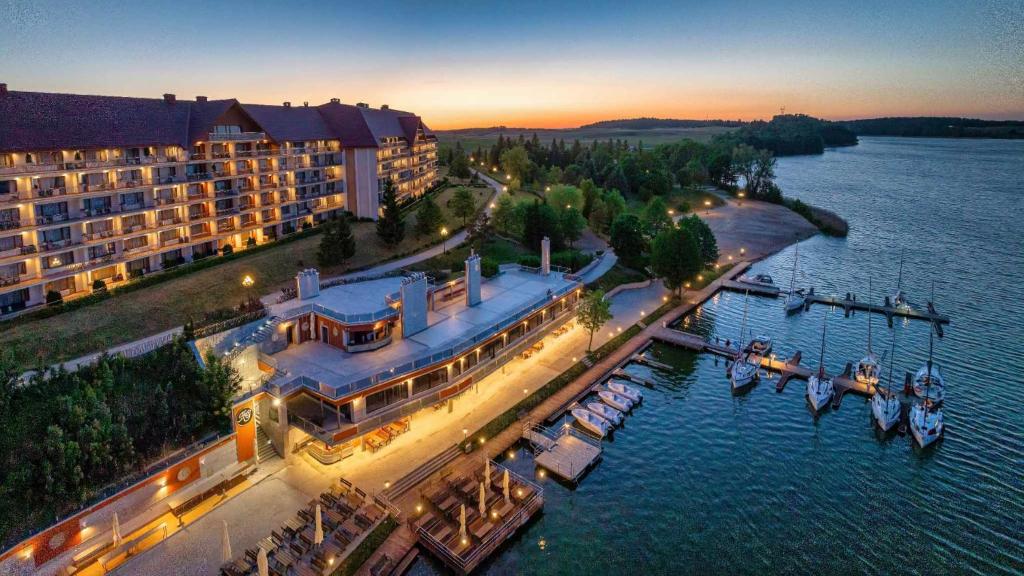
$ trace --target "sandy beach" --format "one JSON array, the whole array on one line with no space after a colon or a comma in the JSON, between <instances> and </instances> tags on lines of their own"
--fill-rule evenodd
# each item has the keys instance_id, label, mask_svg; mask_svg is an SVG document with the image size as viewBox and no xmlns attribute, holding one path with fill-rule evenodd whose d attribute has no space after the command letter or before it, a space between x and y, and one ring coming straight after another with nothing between
<instances>
[{"instance_id":1,"label":"sandy beach","mask_svg":"<svg viewBox=\"0 0 1024 576\"><path fill-rule=\"evenodd\" d=\"M819 232L817 228L800 215L781 205L757 201L743 200L741 204L735 199L727 198L725 205L709 210L702 210L697 213L711 228L716 238L720 254L720 262L726 262L729 255L739 258L740 248L745 249L744 259L757 260L779 251L789 245L812 236Z\"/></svg>"}]
</instances>

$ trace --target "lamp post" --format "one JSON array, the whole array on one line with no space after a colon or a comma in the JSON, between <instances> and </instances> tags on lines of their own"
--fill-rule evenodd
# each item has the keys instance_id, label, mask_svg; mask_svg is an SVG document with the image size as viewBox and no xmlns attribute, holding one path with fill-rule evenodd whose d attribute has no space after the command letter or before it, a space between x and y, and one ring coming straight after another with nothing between
<instances>
[{"instance_id":1,"label":"lamp post","mask_svg":"<svg viewBox=\"0 0 1024 576\"><path fill-rule=\"evenodd\" d=\"M745 192L741 191L737 193L738 199L739 197L738 206L742 206L742 200L745 196Z\"/></svg>"},{"instance_id":2,"label":"lamp post","mask_svg":"<svg viewBox=\"0 0 1024 576\"><path fill-rule=\"evenodd\" d=\"M709 214L711 205L711 201L709 200L705 200L704 203L706 210L706 214Z\"/></svg>"},{"instance_id":3,"label":"lamp post","mask_svg":"<svg viewBox=\"0 0 1024 576\"><path fill-rule=\"evenodd\" d=\"M448 231L446 227L442 227L440 231L440 234L442 238L442 242L443 252L445 254L447 253L446 248L446 240L448 233Z\"/></svg>"},{"instance_id":4,"label":"lamp post","mask_svg":"<svg viewBox=\"0 0 1024 576\"><path fill-rule=\"evenodd\" d=\"M251 275L246 274L242 280L242 286L247 289L250 305L253 299L253 294L252 287L254 286L255 282Z\"/></svg>"}]
</instances>

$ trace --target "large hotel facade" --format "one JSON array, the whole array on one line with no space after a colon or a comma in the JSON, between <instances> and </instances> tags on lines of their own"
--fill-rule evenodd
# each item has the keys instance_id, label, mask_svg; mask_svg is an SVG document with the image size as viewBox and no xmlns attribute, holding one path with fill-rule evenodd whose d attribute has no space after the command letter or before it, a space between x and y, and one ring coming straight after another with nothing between
<instances>
[{"instance_id":1,"label":"large hotel facade","mask_svg":"<svg viewBox=\"0 0 1024 576\"><path fill-rule=\"evenodd\" d=\"M179 100L172 93L153 99L10 91L0 83L0 316L43 303L52 291L67 297L89 293L101 280L107 287L183 263L275 240L348 211L359 217L377 218L384 181L394 181L400 200L420 195L436 182L436 138L419 116L383 106L347 105L336 99L321 105L251 105L232 100Z\"/></svg>"}]
</instances>

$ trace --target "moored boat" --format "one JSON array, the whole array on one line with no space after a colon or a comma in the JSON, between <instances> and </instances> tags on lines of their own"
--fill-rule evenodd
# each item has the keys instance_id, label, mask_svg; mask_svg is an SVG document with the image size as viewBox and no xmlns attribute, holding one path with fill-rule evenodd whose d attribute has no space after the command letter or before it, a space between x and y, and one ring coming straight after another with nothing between
<instances>
[{"instance_id":1,"label":"moored boat","mask_svg":"<svg viewBox=\"0 0 1024 576\"><path fill-rule=\"evenodd\" d=\"M807 397L815 412L818 412L828 405L834 394L834 383L832 377L826 376L824 365L824 358L826 335L827 313L823 317L823 325L821 351L819 362L819 368L817 374L812 375L808 378L807 385Z\"/></svg>"},{"instance_id":2,"label":"moored boat","mask_svg":"<svg viewBox=\"0 0 1024 576\"><path fill-rule=\"evenodd\" d=\"M767 287L773 287L775 286L773 278L767 274L756 274L758 275L750 276L744 275L739 278L739 281L743 283Z\"/></svg>"},{"instance_id":3,"label":"moored boat","mask_svg":"<svg viewBox=\"0 0 1024 576\"><path fill-rule=\"evenodd\" d=\"M924 400L911 408L910 415L910 428L915 441L923 448L933 443L942 436L944 429L943 414L941 408L935 407L929 400Z\"/></svg>"},{"instance_id":4,"label":"moored boat","mask_svg":"<svg viewBox=\"0 0 1024 576\"><path fill-rule=\"evenodd\" d=\"M604 403L594 401L586 404L586 408L592 412L600 416L614 425L618 425L622 423L624 416L622 412Z\"/></svg>"},{"instance_id":5,"label":"moored boat","mask_svg":"<svg viewBox=\"0 0 1024 576\"><path fill-rule=\"evenodd\" d=\"M876 386L880 379L880 365L879 358L872 352L872 309L870 304L872 293L869 280L868 330L867 343L867 354L858 362L854 372L854 377L857 382L870 386Z\"/></svg>"},{"instance_id":6,"label":"moored boat","mask_svg":"<svg viewBox=\"0 0 1024 576\"><path fill-rule=\"evenodd\" d=\"M609 390L603 390L598 392L598 396L603 402L616 409L622 412L628 412L632 409L633 404L629 399L624 397Z\"/></svg>"},{"instance_id":7,"label":"moored boat","mask_svg":"<svg viewBox=\"0 0 1024 576\"><path fill-rule=\"evenodd\" d=\"M874 393L871 398L871 406L874 420L883 431L888 431L899 421L901 410L901 405L899 399L893 391L891 386L892 382L893 362L895 338L894 334L890 352L890 361L889 372L885 388L876 386Z\"/></svg>"},{"instance_id":8,"label":"moored boat","mask_svg":"<svg viewBox=\"0 0 1024 576\"><path fill-rule=\"evenodd\" d=\"M583 408L575 408L570 411L577 423L587 430L601 438L607 435L612 426L608 421L591 411Z\"/></svg>"},{"instance_id":9,"label":"moored boat","mask_svg":"<svg viewBox=\"0 0 1024 576\"><path fill-rule=\"evenodd\" d=\"M607 387L613 392L627 398L635 404L639 404L643 398L643 393L638 389L619 380L612 379L607 383Z\"/></svg>"}]
</instances>

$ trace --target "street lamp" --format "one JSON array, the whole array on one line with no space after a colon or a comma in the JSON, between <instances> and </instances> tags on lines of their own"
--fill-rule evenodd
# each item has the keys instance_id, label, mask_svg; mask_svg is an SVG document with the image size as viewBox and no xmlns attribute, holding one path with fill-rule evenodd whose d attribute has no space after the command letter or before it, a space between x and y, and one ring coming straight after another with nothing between
<instances>
[{"instance_id":1,"label":"street lamp","mask_svg":"<svg viewBox=\"0 0 1024 576\"><path fill-rule=\"evenodd\" d=\"M742 200L745 196L745 192L740 191L737 195L739 199L738 204L740 206L742 206Z\"/></svg>"},{"instance_id":2,"label":"street lamp","mask_svg":"<svg viewBox=\"0 0 1024 576\"><path fill-rule=\"evenodd\" d=\"M709 200L705 200L704 203L706 210L706 214L709 214L710 209L711 205L711 201Z\"/></svg>"},{"instance_id":3,"label":"street lamp","mask_svg":"<svg viewBox=\"0 0 1024 576\"><path fill-rule=\"evenodd\" d=\"M242 280L242 285L248 292L250 303L253 299L252 288L254 286L255 282L251 275L246 274Z\"/></svg>"},{"instance_id":4,"label":"street lamp","mask_svg":"<svg viewBox=\"0 0 1024 576\"><path fill-rule=\"evenodd\" d=\"M442 227L440 231L440 234L442 238L442 242L443 252L445 254L447 253L446 248L446 240L448 233L448 231L446 227Z\"/></svg>"}]
</instances>

